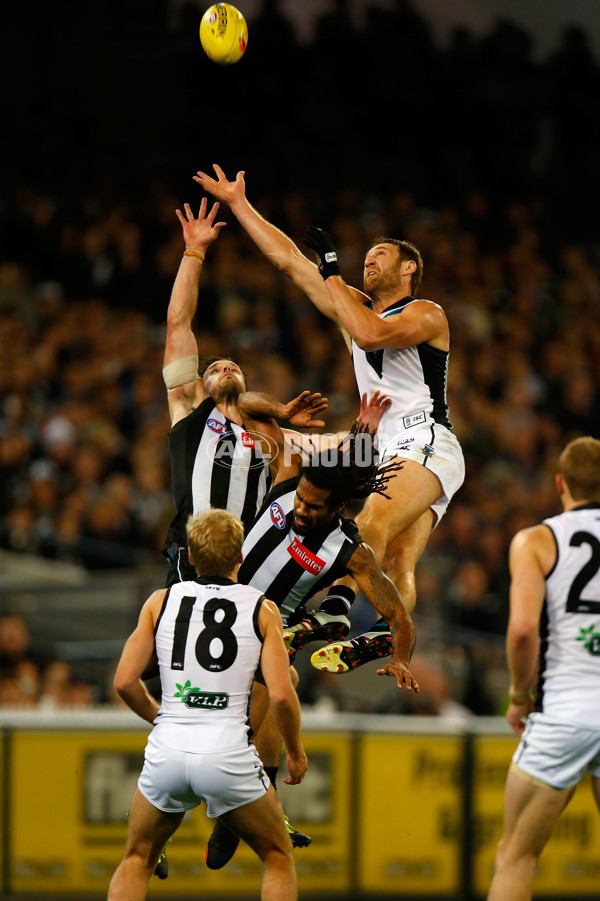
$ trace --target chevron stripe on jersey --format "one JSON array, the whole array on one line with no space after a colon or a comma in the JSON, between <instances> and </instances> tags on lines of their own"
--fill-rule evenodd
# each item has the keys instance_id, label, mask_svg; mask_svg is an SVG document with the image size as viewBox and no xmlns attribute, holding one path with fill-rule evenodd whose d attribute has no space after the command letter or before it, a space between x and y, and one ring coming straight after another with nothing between
<instances>
[{"instance_id":1,"label":"chevron stripe on jersey","mask_svg":"<svg viewBox=\"0 0 600 901\"><path fill-rule=\"evenodd\" d=\"M542 613L540 662L538 672L537 709L564 722L574 722L591 729L600 729L600 504L590 502L543 521L554 534L557 550L557 560L554 568L546 579L546 595Z\"/></svg>"},{"instance_id":2,"label":"chevron stripe on jersey","mask_svg":"<svg viewBox=\"0 0 600 901\"><path fill-rule=\"evenodd\" d=\"M266 597L278 605L284 618L300 604L344 574L349 559L361 541L355 522L342 516L335 517L330 526L308 535L298 535L293 528L293 508L296 488L301 478L297 477L280 483L269 492L257 517L247 536L242 549L243 561L238 574L239 581L260 589Z\"/></svg>"},{"instance_id":3,"label":"chevron stripe on jersey","mask_svg":"<svg viewBox=\"0 0 600 901\"><path fill-rule=\"evenodd\" d=\"M161 705L155 721L155 733L162 746L197 752L233 749L245 746L249 743L250 729L248 718L249 700L254 674L259 662L262 645L258 617L263 598L261 591L225 578L203 577L196 580L177 583L168 590L155 630L155 640L161 681Z\"/></svg>"},{"instance_id":4,"label":"chevron stripe on jersey","mask_svg":"<svg viewBox=\"0 0 600 901\"><path fill-rule=\"evenodd\" d=\"M269 462L263 459L261 449L241 426L228 420L215 405L211 398L207 398L190 414L171 428L168 439L174 502L177 512L168 533L166 547L175 541L180 548L187 546L185 527L188 515L196 515L212 508L226 509L238 516L247 529L254 519L268 490L269 474Z\"/></svg>"},{"instance_id":5,"label":"chevron stripe on jersey","mask_svg":"<svg viewBox=\"0 0 600 901\"><path fill-rule=\"evenodd\" d=\"M369 397L378 390L392 399L382 418L378 430L378 444L382 447L413 424L429 424L434 421L452 430L446 402L446 392L448 361L448 353L427 343L401 348L390 347L368 352L361 350L352 340L352 356L359 395L366 393ZM393 304L378 315L384 320L402 312L416 298L408 297Z\"/></svg>"}]
</instances>

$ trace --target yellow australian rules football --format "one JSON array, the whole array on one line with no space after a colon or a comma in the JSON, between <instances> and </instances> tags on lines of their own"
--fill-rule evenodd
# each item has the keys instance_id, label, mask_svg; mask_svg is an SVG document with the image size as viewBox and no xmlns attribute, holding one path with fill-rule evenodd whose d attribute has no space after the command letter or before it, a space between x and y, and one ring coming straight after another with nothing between
<instances>
[{"instance_id":1,"label":"yellow australian rules football","mask_svg":"<svg viewBox=\"0 0 600 901\"><path fill-rule=\"evenodd\" d=\"M225 65L234 63L240 60L246 49L248 41L248 31L245 19L241 12L235 7L228 3L217 3L208 8L202 17L199 31L201 44L207 56L216 63Z\"/></svg>"}]
</instances>

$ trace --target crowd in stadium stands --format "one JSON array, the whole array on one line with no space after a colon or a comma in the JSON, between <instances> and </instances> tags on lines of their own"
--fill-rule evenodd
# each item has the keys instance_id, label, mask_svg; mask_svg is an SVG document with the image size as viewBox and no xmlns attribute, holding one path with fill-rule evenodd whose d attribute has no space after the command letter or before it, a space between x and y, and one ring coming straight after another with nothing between
<instances>
[{"instance_id":1,"label":"crowd in stadium stands","mask_svg":"<svg viewBox=\"0 0 600 901\"><path fill-rule=\"evenodd\" d=\"M600 233L595 224L599 133L590 122L600 114L596 98L600 75L582 31L572 27L550 61L533 63L530 37L507 22L479 41L462 28L446 51L435 47L427 26L401 2L395 13L372 7L363 33L352 28L341 1L332 15L319 21L314 45L299 45L290 26L268 3L252 30L252 44L274 47L268 20L280 29L278 66L294 66L310 52L311 65L289 145L276 116L257 123L283 163L272 176L272 159L214 160L247 170L248 195L268 218L299 241L307 224L325 226L335 237L343 275L350 284L361 285L364 248L376 235L400 235L420 247L426 266L421 296L440 302L449 317L452 338L448 395L453 424L465 453L467 479L431 538L418 570L416 619L465 636L464 647L477 656L469 634L501 639L507 622L507 543L517 530L559 510L551 479L559 452L568 440L580 434L599 434L600 417ZM164 178L155 173L145 184L126 153L118 180L92 177L72 192L19 176L0 207L0 549L73 563L93 571L160 562L162 545L172 513L167 445L169 418L161 374L167 302L182 252L181 231L173 210L195 199L192 172L214 161L199 150L184 180L176 146L163 159ZM200 352L232 355L248 374L249 387L287 400L305 388L328 395L327 431L343 430L354 418L358 401L351 362L337 331L254 248L232 220L205 257L196 324ZM309 190L306 150L338 140L347 120L368 122L368 88L377 93L378 114L368 138L377 145L376 173L345 152L330 179L318 171ZM26 652L17 667L36 704L57 703L68 682L70 704L82 703L62 661L46 661L33 673ZM351 45L367 69L379 59L376 85L357 72L345 94L355 106L322 107L329 96L315 86L329 84ZM199 11L188 3L171 33L170 55L177 58L182 81L196 53L185 23ZM400 105L404 123L419 123L419 159L412 159L408 130L399 146L381 131ZM414 79L404 91L397 81L397 55L380 46L394 30ZM464 703L475 713L497 712L477 692L474 678ZM243 61L250 87L259 78L257 50ZM9 705L13 689L2 669L0 705ZM265 109L278 103L274 79L264 98ZM100 150L90 142L91 170ZM173 116L182 96L175 92ZM472 673L486 662L474 659Z\"/></svg>"}]
</instances>

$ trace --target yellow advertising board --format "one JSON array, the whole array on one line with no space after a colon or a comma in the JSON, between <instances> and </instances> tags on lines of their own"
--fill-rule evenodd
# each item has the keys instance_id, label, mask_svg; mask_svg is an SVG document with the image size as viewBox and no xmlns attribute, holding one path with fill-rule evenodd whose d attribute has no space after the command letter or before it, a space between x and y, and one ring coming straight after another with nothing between
<instances>
[{"instance_id":1,"label":"yellow advertising board","mask_svg":"<svg viewBox=\"0 0 600 901\"><path fill-rule=\"evenodd\" d=\"M541 855L534 880L534 895L579 898L598 898L600 881L600 823L591 790L590 779L588 775L579 786L573 798L559 819L552 837ZM491 881L496 850L502 831L505 777L518 740L517 736L499 737L479 736L474 739L473 828L474 844L473 867L473 886L476 894L485 897Z\"/></svg>"},{"instance_id":2,"label":"yellow advertising board","mask_svg":"<svg viewBox=\"0 0 600 901\"><path fill-rule=\"evenodd\" d=\"M44 732L14 732L11 748L10 851L12 863L9 886L13 892L92 893L104 894L124 848L127 825L127 812L143 761L146 733ZM300 891L344 891L349 881L349 789L351 748L348 736L320 734L303 736L310 763L310 778L299 786L284 786L285 768L280 773L282 804L295 826L313 836L313 847L296 851ZM243 843L230 863L221 872L207 869L204 862L205 845L213 825L201 808L187 814L168 849L169 869L168 894L174 896L258 896L262 867L256 855ZM150 894L165 894L164 884L154 877L150 883Z\"/></svg>"},{"instance_id":3,"label":"yellow advertising board","mask_svg":"<svg viewBox=\"0 0 600 901\"><path fill-rule=\"evenodd\" d=\"M457 736L365 734L360 741L358 836L359 871L357 888L366 893L390 894L394 896L447 893L456 898L460 887L462 803L462 738Z\"/></svg>"}]
</instances>

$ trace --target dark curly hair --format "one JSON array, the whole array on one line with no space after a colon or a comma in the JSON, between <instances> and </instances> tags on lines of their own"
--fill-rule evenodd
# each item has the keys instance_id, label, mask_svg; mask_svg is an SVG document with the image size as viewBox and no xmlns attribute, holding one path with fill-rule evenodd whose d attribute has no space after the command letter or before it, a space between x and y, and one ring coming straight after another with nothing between
<instances>
[{"instance_id":1,"label":"dark curly hair","mask_svg":"<svg viewBox=\"0 0 600 901\"><path fill-rule=\"evenodd\" d=\"M356 421L347 436L332 450L307 453L299 474L318 489L330 490L329 507L334 509L352 500L363 500L371 494L378 494L389 499L389 495L385 493L385 487L403 465L401 462L391 462L380 467L378 463L379 457L373 438L366 425L359 425Z\"/></svg>"}]
</instances>

